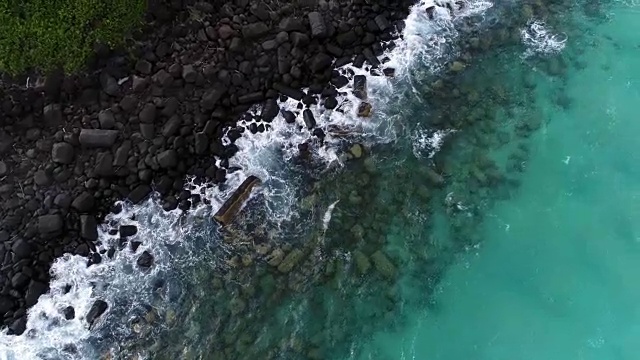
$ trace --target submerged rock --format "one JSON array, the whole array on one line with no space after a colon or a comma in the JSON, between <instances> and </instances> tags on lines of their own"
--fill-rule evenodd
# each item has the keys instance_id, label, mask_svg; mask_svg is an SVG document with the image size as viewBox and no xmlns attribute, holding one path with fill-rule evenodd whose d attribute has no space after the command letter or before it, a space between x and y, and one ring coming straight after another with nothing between
<instances>
[{"instance_id":1,"label":"submerged rock","mask_svg":"<svg viewBox=\"0 0 640 360\"><path fill-rule=\"evenodd\" d=\"M239 297L234 297L229 303L229 310L233 315L237 315L241 313L245 308L246 306L246 302L242 299Z\"/></svg>"},{"instance_id":2,"label":"submerged rock","mask_svg":"<svg viewBox=\"0 0 640 360\"><path fill-rule=\"evenodd\" d=\"M284 258L285 254L284 253L280 248L275 248L267 258L267 263L272 266L275 267L279 265L281 265L280 264Z\"/></svg>"},{"instance_id":3,"label":"submerged rock","mask_svg":"<svg viewBox=\"0 0 640 360\"><path fill-rule=\"evenodd\" d=\"M459 61L454 61L450 66L450 70L454 72L459 72L464 70L466 66L465 65L465 64Z\"/></svg>"},{"instance_id":4,"label":"submerged rock","mask_svg":"<svg viewBox=\"0 0 640 360\"><path fill-rule=\"evenodd\" d=\"M350 147L349 152L354 158L358 159L362 157L364 153L364 150L362 145L360 144L355 144Z\"/></svg>"},{"instance_id":5,"label":"submerged rock","mask_svg":"<svg viewBox=\"0 0 640 360\"><path fill-rule=\"evenodd\" d=\"M370 268L371 264L368 257L362 252L358 250L353 251L353 256L357 267L360 274L366 274Z\"/></svg>"},{"instance_id":6,"label":"submerged rock","mask_svg":"<svg viewBox=\"0 0 640 360\"><path fill-rule=\"evenodd\" d=\"M299 249L295 249L289 253L282 261L278 267L278 271L283 272L281 273L286 273L290 272L297 263L301 260L303 256L303 252Z\"/></svg>"},{"instance_id":7,"label":"submerged rock","mask_svg":"<svg viewBox=\"0 0 640 360\"><path fill-rule=\"evenodd\" d=\"M395 267L388 258L380 249L370 256L376 269L380 274L388 278L392 278L395 277L396 271Z\"/></svg>"}]
</instances>

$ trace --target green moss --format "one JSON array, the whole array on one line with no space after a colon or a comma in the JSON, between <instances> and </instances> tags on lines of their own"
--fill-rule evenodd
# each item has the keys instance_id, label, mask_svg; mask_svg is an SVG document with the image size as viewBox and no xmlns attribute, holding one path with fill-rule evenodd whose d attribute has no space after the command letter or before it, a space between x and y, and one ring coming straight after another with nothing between
<instances>
[{"instance_id":1,"label":"green moss","mask_svg":"<svg viewBox=\"0 0 640 360\"><path fill-rule=\"evenodd\" d=\"M111 46L121 45L126 34L139 25L146 6L146 0L0 0L0 70L16 74L31 68L46 71L61 65L68 73L80 69L85 63L93 48L94 44L101 43Z\"/></svg>"}]
</instances>

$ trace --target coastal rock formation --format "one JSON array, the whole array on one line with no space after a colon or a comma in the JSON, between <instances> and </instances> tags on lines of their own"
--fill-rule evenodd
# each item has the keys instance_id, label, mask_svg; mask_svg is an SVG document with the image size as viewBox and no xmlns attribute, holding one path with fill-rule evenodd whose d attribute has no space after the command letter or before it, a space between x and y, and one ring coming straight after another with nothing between
<instances>
[{"instance_id":1,"label":"coastal rock formation","mask_svg":"<svg viewBox=\"0 0 640 360\"><path fill-rule=\"evenodd\" d=\"M20 333L26 320L26 311L48 287L50 264L65 252L87 255L96 250L95 242L99 235L96 227L117 199L139 204L155 190L162 196L165 210L187 210L199 200L197 193L181 198L185 174L195 175L200 181L216 184L226 181L228 160L239 150L234 143L244 130L236 127L238 116L255 104L263 104L263 112L253 119L267 124L280 112L274 100L290 98L300 101L301 110L317 103L336 109L337 88L350 81L334 68L350 63L370 70L380 67L377 57L392 46L412 1L392 1L354 2L340 7L324 2L310 2L304 5L247 2L209 3L193 8L192 1L152 2L147 16L154 21L152 30L126 52L134 56L131 62L123 52L116 51L98 56L93 63L91 72L63 77L53 74L36 83L46 83L47 87L25 87L21 81L3 81L0 90L0 230L2 268L0 272L0 291L3 322L14 333ZM303 121L310 129L316 126L313 115L303 111ZM238 136L229 136L231 143L223 143L224 134L233 134L229 129L236 131ZM202 21L188 20L196 8ZM297 114L284 114L288 122L294 122ZM97 305L95 318L99 317L103 305ZM314 129L315 136L323 138L322 130Z\"/></svg>"}]
</instances>

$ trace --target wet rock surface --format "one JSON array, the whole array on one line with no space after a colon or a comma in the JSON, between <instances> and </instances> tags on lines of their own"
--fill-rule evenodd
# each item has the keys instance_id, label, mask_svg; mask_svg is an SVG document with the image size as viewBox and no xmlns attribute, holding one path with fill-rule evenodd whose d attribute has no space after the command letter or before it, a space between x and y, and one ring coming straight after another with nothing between
<instances>
[{"instance_id":1,"label":"wet rock surface","mask_svg":"<svg viewBox=\"0 0 640 360\"><path fill-rule=\"evenodd\" d=\"M377 60L373 55L390 46L412 1L393 1L355 2L343 6L313 1L282 5L270 2L256 4L240 1L214 5L204 2L193 8L191 1L166 3L154 2L149 9L149 18L156 20L155 28L131 49L132 61L116 51L96 60L95 73L68 76L50 84L55 88L26 87L16 82L2 82L0 112L0 232L3 245L3 266L0 270L3 323L15 334L24 329L26 308L48 287L34 284L48 284L51 261L66 252L87 254L95 249L98 234L95 228L116 200L126 199L138 204L155 190L165 197L166 210L176 208L182 181L187 173L196 175L199 180L216 184L223 182L225 170L214 163L215 159L225 160L235 153L233 144L223 145L221 138L251 104L266 102L265 111L256 119L270 122L279 111L273 100L281 95L303 101L300 106L305 107L317 101L299 88L310 86L336 94L333 68L359 58L376 68ZM20 259L27 259L25 276L17 276L13 266ZM303 120L310 128L315 126L315 120L306 113ZM281 268L287 271L296 262L289 258ZM190 203L183 203L179 208L186 211ZM329 107L336 107L335 100L328 100ZM200 20L192 22L195 10Z\"/></svg>"}]
</instances>

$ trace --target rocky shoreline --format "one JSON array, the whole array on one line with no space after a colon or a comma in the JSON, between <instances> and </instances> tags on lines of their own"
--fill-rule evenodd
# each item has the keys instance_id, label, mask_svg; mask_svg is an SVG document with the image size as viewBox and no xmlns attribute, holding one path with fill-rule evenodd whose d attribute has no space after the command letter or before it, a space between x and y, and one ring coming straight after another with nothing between
<instances>
[{"instance_id":1,"label":"rocky shoreline","mask_svg":"<svg viewBox=\"0 0 640 360\"><path fill-rule=\"evenodd\" d=\"M149 13L158 23L146 39L131 45L129 56L96 52L98 68L89 74L66 76L55 74L29 81L22 87L4 84L0 92L0 195L2 202L0 213L0 259L0 311L11 334L21 334L25 328L27 311L48 288L50 264L65 252L88 256L88 266L111 253L96 253L97 225L117 201L125 198L136 204L155 191L161 195L164 208L187 210L202 199L183 188L185 175L194 175L201 183L222 184L229 170L228 161L238 149L233 143L244 131L263 132L278 114L277 99L293 98L300 101L300 111L314 103L335 109L337 89L349 81L334 69L352 62L359 67L368 66L381 75L385 74L377 57L393 45L394 36L402 27L412 1L352 1L347 4L317 0L304 0L288 4L275 1L251 3L247 0L237 0L223 3L173 1L169 4L150 4ZM246 129L234 126L237 119L254 104L261 104L264 111L255 119L260 125ZM225 135L233 142L225 145L221 140ZM313 131L314 136L323 137L322 131ZM305 117L305 122L312 129L313 123Z\"/></svg>"}]
</instances>

